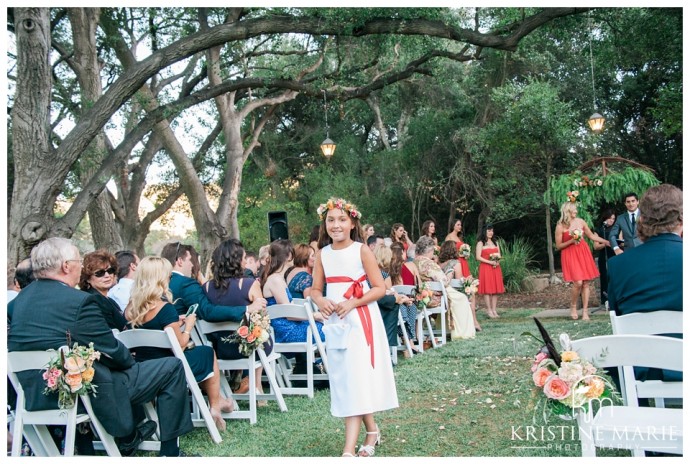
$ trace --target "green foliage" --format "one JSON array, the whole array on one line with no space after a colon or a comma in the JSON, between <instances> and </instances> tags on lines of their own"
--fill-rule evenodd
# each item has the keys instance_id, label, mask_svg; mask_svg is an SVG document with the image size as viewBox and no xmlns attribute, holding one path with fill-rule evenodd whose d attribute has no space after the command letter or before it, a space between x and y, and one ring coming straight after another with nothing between
<instances>
[{"instance_id":1,"label":"green foliage","mask_svg":"<svg viewBox=\"0 0 690 464\"><path fill-rule=\"evenodd\" d=\"M627 166L621 170L615 170L608 167L606 176L601 175L601 171L593 170L588 175L578 171L552 178L551 182L550 193L553 204L559 208L567 199L567 193L574 190L579 191L578 202L578 215L582 218L591 226L599 213L603 204L611 204L622 205L625 194L632 192L641 197L647 189L660 183L658 179L648 170ZM592 186L580 186L579 182L583 180L585 175L596 183ZM600 179L602 186L596 185Z\"/></svg>"},{"instance_id":2,"label":"green foliage","mask_svg":"<svg viewBox=\"0 0 690 464\"><path fill-rule=\"evenodd\" d=\"M522 281L527 277L538 272L530 266L537 264L534 260L535 253L534 248L530 242L521 237L517 237L508 242L500 238L497 241L500 248L502 257L500 264L506 291L510 293L519 293L521 290Z\"/></svg>"}]
</instances>

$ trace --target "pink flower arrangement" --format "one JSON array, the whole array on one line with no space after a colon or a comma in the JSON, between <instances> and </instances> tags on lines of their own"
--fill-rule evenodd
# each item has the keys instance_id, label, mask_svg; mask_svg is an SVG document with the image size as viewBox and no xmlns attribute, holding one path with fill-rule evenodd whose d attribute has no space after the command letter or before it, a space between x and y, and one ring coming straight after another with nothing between
<instances>
[{"instance_id":1,"label":"pink flower arrangement","mask_svg":"<svg viewBox=\"0 0 690 464\"><path fill-rule=\"evenodd\" d=\"M228 343L235 342L239 344L239 351L246 356L251 355L257 348L262 347L265 342L270 338L269 327L270 329L270 318L265 309L254 312L245 314L236 333L227 337L222 338L221 340Z\"/></svg>"},{"instance_id":2,"label":"pink flower arrangement","mask_svg":"<svg viewBox=\"0 0 690 464\"><path fill-rule=\"evenodd\" d=\"M532 382L539 393L543 395L536 406L543 403L545 419L547 411L563 418L573 418L578 412L587 410L590 406L590 401L607 398L611 401L618 401L619 396L614 387L592 363L587 360L581 358L577 352L567 349L558 353L542 325L538 323L543 336L545 345L536 355L531 366ZM561 334L561 343L565 348L569 348L570 342L566 334ZM536 338L526 331L523 335L529 335Z\"/></svg>"},{"instance_id":3,"label":"pink flower arrangement","mask_svg":"<svg viewBox=\"0 0 690 464\"><path fill-rule=\"evenodd\" d=\"M58 392L58 406L62 409L68 409L73 406L77 395L96 394L96 386L92 382L95 371L93 365L96 360L100 359L100 352L95 350L91 342L88 347L81 346L75 343L71 349L64 347L58 351L59 355L51 361L42 375L46 385L43 393L47 395L53 393Z\"/></svg>"}]
</instances>

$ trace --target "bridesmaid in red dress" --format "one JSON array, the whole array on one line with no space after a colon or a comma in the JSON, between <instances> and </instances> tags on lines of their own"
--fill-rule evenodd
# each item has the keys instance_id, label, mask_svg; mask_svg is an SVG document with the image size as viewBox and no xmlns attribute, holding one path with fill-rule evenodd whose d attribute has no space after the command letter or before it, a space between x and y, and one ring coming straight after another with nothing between
<instances>
[{"instance_id":1,"label":"bridesmaid in red dress","mask_svg":"<svg viewBox=\"0 0 690 464\"><path fill-rule=\"evenodd\" d=\"M452 229L445 238L446 241L454 241L458 254L458 258L461 268L462 277L465 278L472 276L467 258L462 254L461 247L465 244L462 238L462 221L458 217L455 221ZM472 312L475 318L475 327L477 331L481 331L481 328L476 319L476 295L472 294L470 300ZM471 254L471 246L469 251Z\"/></svg>"},{"instance_id":2,"label":"bridesmaid in red dress","mask_svg":"<svg viewBox=\"0 0 690 464\"><path fill-rule=\"evenodd\" d=\"M463 279L469 277L471 274L467 258L464 257L461 252L461 248L464 243L461 236L462 228L462 223L461 219L456 219L454 223L453 228L448 234L445 239L447 241L449 240L455 242L456 248L459 254L459 261L461 266Z\"/></svg>"},{"instance_id":3,"label":"bridesmaid in red dress","mask_svg":"<svg viewBox=\"0 0 690 464\"><path fill-rule=\"evenodd\" d=\"M568 201L561 206L561 216L555 230L556 248L561 251L561 263L564 280L573 283L570 302L570 315L573 320L578 320L577 307L578 298L582 295L582 320L590 320L588 310L590 291L589 282L600 275L593 258L592 253L588 245L582 238L586 236L591 240L608 246L609 242L592 233L585 221L577 216L577 205L573 202Z\"/></svg>"},{"instance_id":4,"label":"bridesmaid in red dress","mask_svg":"<svg viewBox=\"0 0 690 464\"><path fill-rule=\"evenodd\" d=\"M500 251L499 247L494 240L494 232L492 224L486 224L482 230L482 233L476 247L476 257L480 264L479 271L479 284L478 293L483 294L489 318L498 318L499 316L496 310L498 295L505 292L502 273L499 261L490 259L492 255L496 255L500 260Z\"/></svg>"}]
</instances>

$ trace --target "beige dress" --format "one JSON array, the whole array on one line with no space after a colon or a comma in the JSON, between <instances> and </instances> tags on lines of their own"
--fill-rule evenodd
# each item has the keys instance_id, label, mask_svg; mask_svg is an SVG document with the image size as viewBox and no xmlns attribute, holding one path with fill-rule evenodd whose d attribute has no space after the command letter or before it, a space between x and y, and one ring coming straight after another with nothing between
<instances>
[{"instance_id":1,"label":"beige dress","mask_svg":"<svg viewBox=\"0 0 690 464\"><path fill-rule=\"evenodd\" d=\"M450 306L449 311L452 323L451 332L451 340L474 338L476 333L474 322L469 301L466 295L449 286L450 280L437 263L425 257L421 256L414 259L414 261L418 268L423 281L435 281L440 282L444 285L449 301Z\"/></svg>"}]
</instances>

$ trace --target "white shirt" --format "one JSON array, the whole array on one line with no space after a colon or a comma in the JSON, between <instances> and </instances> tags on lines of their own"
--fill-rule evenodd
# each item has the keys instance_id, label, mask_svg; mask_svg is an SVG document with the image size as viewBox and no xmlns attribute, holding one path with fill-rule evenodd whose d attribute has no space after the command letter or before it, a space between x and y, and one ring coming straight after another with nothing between
<instances>
[{"instance_id":1,"label":"white shirt","mask_svg":"<svg viewBox=\"0 0 690 464\"><path fill-rule=\"evenodd\" d=\"M19 292L18 292L14 290L9 290L8 288L7 293L7 303L11 302L17 296Z\"/></svg>"},{"instance_id":2,"label":"white shirt","mask_svg":"<svg viewBox=\"0 0 690 464\"><path fill-rule=\"evenodd\" d=\"M127 278L121 278L117 284L108 291L108 297L112 298L118 305L123 313L130 299L131 291L133 286L134 280Z\"/></svg>"}]
</instances>

